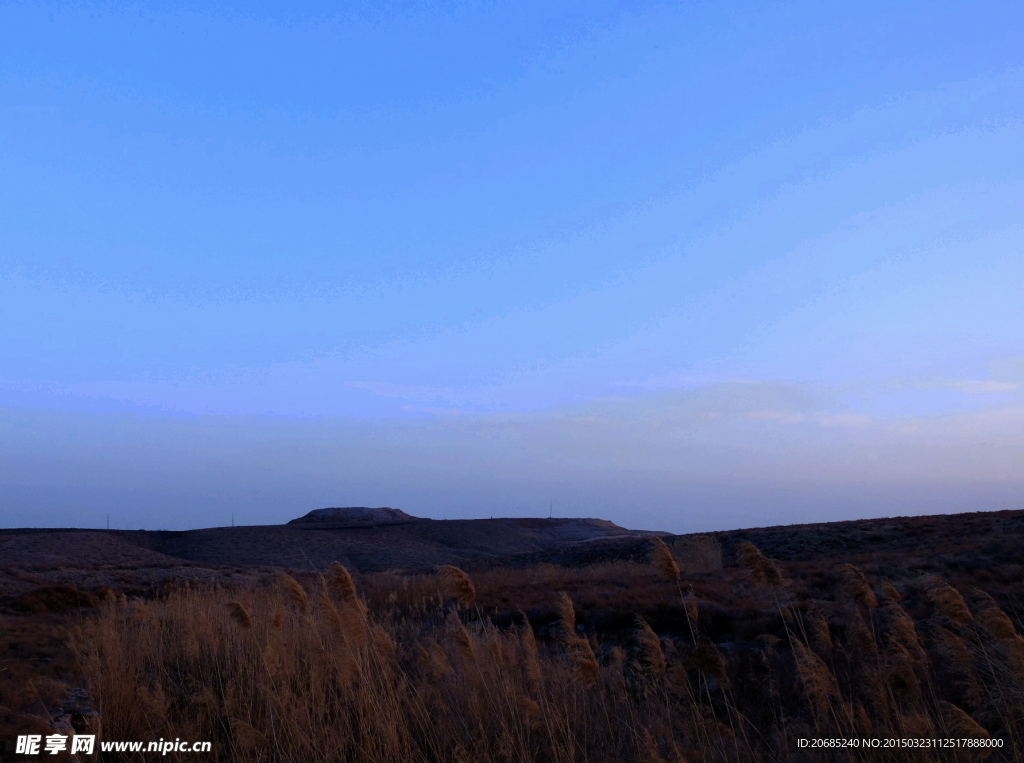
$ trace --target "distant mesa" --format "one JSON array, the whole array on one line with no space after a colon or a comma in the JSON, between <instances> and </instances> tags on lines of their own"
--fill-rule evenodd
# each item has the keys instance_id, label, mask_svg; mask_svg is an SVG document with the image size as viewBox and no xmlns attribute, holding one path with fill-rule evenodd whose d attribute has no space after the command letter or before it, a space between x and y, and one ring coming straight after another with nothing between
<instances>
[{"instance_id":1,"label":"distant mesa","mask_svg":"<svg viewBox=\"0 0 1024 763\"><path fill-rule=\"evenodd\" d=\"M417 521L418 518L412 516L398 509L386 507L333 507L314 510L303 516L289 521L288 525L306 525L320 528L333 527L341 528L350 527L372 527L382 525L402 524Z\"/></svg>"}]
</instances>

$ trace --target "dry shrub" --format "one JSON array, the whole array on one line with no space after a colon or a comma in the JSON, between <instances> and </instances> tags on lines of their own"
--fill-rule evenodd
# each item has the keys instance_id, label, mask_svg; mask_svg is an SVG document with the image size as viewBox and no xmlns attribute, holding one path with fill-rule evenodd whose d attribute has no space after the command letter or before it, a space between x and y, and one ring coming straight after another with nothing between
<instances>
[{"instance_id":1,"label":"dry shrub","mask_svg":"<svg viewBox=\"0 0 1024 763\"><path fill-rule=\"evenodd\" d=\"M37 698L46 706L53 706L65 696L69 688L67 683L45 676L32 679L31 684Z\"/></svg>"},{"instance_id":2,"label":"dry shrub","mask_svg":"<svg viewBox=\"0 0 1024 763\"><path fill-rule=\"evenodd\" d=\"M34 613L57 612L81 608L93 608L99 605L98 599L92 594L69 585L51 585L37 588L15 597L7 606L17 612L29 612Z\"/></svg>"}]
</instances>

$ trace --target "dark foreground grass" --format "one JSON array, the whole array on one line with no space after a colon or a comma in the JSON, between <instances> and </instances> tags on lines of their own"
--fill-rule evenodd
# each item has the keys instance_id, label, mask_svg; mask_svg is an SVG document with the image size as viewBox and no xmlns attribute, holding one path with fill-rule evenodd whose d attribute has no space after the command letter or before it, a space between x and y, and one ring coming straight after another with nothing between
<instances>
[{"instance_id":1,"label":"dark foreground grass","mask_svg":"<svg viewBox=\"0 0 1024 763\"><path fill-rule=\"evenodd\" d=\"M722 569L722 552L708 538L671 555L655 541L651 564L616 562L577 569L546 566L463 575L449 567L436 575L350 575L338 564L321 576L278 576L251 587L186 586L151 601L110 596L71 635L71 642L97 701L108 740L176 738L213 741L213 759L239 761L493 762L610 763L614 761L943 761L1024 759L1024 644L1012 619L981 589L959 590L933 574L895 581L877 579L848 564L802 573L801 579L748 544L736 550L740 566ZM959 739L960 748L800 748L797 739Z\"/></svg>"}]
</instances>

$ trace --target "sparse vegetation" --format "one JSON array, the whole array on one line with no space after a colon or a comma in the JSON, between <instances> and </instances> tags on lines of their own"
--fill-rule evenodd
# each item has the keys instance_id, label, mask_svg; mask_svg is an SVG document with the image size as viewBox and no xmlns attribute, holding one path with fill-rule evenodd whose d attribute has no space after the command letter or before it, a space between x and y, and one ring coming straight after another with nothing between
<instances>
[{"instance_id":1,"label":"sparse vegetation","mask_svg":"<svg viewBox=\"0 0 1024 763\"><path fill-rule=\"evenodd\" d=\"M336 564L322 576L279 575L258 586L186 585L153 601L109 597L74 636L75 647L100 706L106 737L120 739L171 737L211 740L220 759L238 761L449 761L514 762L866 760L870 761L1019 760L1024 754L1024 640L996 600L979 588L961 591L936 575L893 581L876 579L854 565L837 565L814 587L750 544L737 547L739 566L724 569L717 541L706 537L673 549L655 540L651 563L615 562L574 569L549 565L468 574L451 565L432 575L355 575ZM799 738L992 738L1002 748L947 750L800 750L794 742Z\"/></svg>"}]
</instances>

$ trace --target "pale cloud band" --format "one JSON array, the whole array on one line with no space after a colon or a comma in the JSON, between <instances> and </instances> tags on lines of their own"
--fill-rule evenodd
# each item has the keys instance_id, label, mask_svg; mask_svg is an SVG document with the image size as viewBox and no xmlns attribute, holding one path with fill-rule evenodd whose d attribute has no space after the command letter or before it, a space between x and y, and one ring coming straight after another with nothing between
<instances>
[{"instance_id":1,"label":"pale cloud band","mask_svg":"<svg viewBox=\"0 0 1024 763\"><path fill-rule=\"evenodd\" d=\"M106 415L7 408L0 413L0 468L6 475L5 524L29 525L45 506L48 525L99 526L106 511L114 511L121 526L184 528L218 523L218 514L233 510L251 524L281 522L314 506L337 504L397 505L415 515L451 517L485 514L538 515L553 501L563 515L605 517L629 526L686 531L875 515L994 509L1018 506L1024 494L1024 401L946 411L916 417L872 415L850 411L842 390L783 383L743 382L604 399L528 413L444 415L419 419L385 419Z\"/></svg>"}]
</instances>

